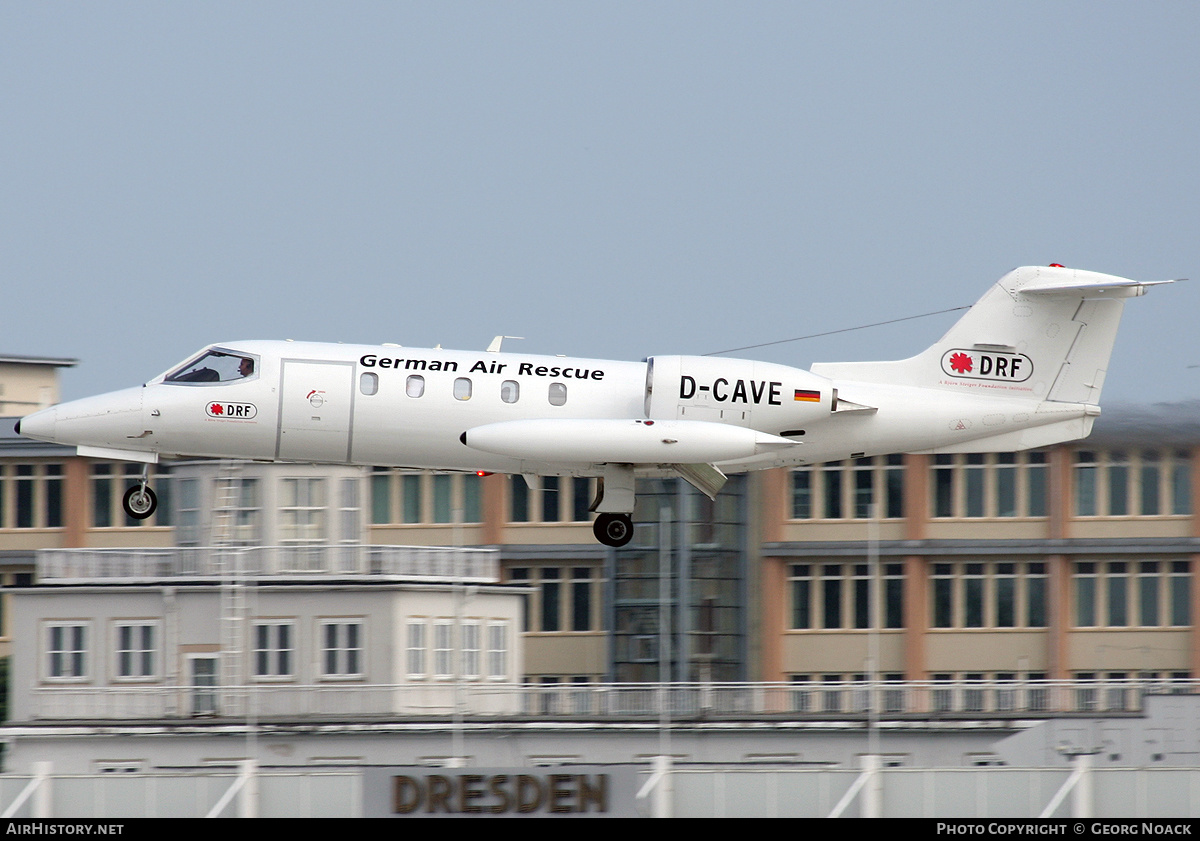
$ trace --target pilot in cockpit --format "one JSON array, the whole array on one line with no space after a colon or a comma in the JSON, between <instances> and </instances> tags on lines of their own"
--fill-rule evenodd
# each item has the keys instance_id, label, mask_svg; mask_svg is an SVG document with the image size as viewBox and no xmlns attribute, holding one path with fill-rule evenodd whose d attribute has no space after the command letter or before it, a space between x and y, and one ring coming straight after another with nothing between
<instances>
[{"instance_id":1,"label":"pilot in cockpit","mask_svg":"<svg viewBox=\"0 0 1200 841\"><path fill-rule=\"evenodd\" d=\"M255 370L255 358L213 349L206 352L199 358L182 366L175 372L165 377L165 382L182 384L217 383L228 383L253 377Z\"/></svg>"}]
</instances>

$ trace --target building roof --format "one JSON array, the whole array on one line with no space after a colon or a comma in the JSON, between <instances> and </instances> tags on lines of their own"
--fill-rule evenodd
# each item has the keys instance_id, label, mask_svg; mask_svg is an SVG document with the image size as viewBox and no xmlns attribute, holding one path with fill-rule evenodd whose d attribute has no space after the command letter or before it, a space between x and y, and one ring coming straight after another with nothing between
<instances>
[{"instance_id":1,"label":"building roof","mask_svg":"<svg viewBox=\"0 0 1200 841\"><path fill-rule=\"evenodd\" d=\"M1096 419L1092 433L1086 441L1097 446L1181 446L1200 442L1200 399L1186 401L1136 404L1118 403L1104 406L1101 415Z\"/></svg>"},{"instance_id":2,"label":"building roof","mask_svg":"<svg viewBox=\"0 0 1200 841\"><path fill-rule=\"evenodd\" d=\"M56 367L72 367L78 364L79 360L74 358L70 358L39 356L31 356L8 354L0 353L0 363L6 363L36 365L46 365Z\"/></svg>"}]
</instances>

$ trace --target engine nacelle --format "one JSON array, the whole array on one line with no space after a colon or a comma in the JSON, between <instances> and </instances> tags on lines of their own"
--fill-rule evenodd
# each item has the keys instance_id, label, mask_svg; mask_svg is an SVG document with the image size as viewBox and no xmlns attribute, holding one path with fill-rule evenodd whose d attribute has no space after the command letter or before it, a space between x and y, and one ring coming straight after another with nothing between
<instances>
[{"instance_id":1,"label":"engine nacelle","mask_svg":"<svg viewBox=\"0 0 1200 841\"><path fill-rule=\"evenodd\" d=\"M647 360L646 414L648 418L666 420L691 420L729 423L776 434L795 434L810 424L825 419L832 412L833 387L830 380L807 371L777 364L745 360L689 356L659 356Z\"/></svg>"}]
</instances>

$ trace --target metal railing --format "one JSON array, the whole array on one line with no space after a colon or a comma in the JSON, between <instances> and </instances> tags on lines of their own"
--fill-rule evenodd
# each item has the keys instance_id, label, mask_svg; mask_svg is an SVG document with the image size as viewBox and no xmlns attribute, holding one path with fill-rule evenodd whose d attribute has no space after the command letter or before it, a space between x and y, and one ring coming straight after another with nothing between
<instances>
[{"instance_id":1,"label":"metal railing","mask_svg":"<svg viewBox=\"0 0 1200 841\"><path fill-rule=\"evenodd\" d=\"M459 581L467 583L494 583L499 581L499 554L495 549L349 544L295 544L278 546L87 549L44 549L36 552L37 582L61 584L102 581L157 582L167 579L219 579L232 575L255 577L382 577L412 581Z\"/></svg>"},{"instance_id":2,"label":"metal railing","mask_svg":"<svg viewBox=\"0 0 1200 841\"><path fill-rule=\"evenodd\" d=\"M787 683L557 684L506 684L447 680L384 685L335 683L308 685L271 683L242 686L41 686L31 691L35 719L80 719L239 718L251 714L264 717L332 717L425 716L528 717L569 720L578 719L655 717L665 712L679 719L709 717L814 720L852 720L866 717L873 707L881 718L1045 718L1068 714L1113 714L1141 712L1147 694L1200 694L1200 681L955 681Z\"/></svg>"}]
</instances>

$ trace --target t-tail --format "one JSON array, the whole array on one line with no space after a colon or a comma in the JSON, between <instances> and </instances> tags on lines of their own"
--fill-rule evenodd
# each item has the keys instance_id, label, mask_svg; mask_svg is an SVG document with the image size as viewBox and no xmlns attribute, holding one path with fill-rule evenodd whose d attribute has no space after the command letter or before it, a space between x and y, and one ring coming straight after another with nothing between
<instances>
[{"instance_id":1,"label":"t-tail","mask_svg":"<svg viewBox=\"0 0 1200 841\"><path fill-rule=\"evenodd\" d=\"M1047 267L1021 267L1006 274L935 344L910 359L884 362L825 363L813 365L812 371L835 381L845 398L855 400L855 384L932 389L939 393L1025 401L1029 412L1045 417L1040 432L1001 432L937 451L978 451L984 449L1020 449L1084 437L1089 433L1098 405L1125 300L1145 293L1148 287L1174 281L1143 282L1054 265ZM1074 415L1072 422L1050 420L1057 415Z\"/></svg>"}]
</instances>

